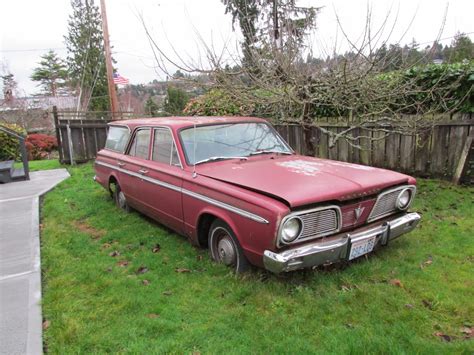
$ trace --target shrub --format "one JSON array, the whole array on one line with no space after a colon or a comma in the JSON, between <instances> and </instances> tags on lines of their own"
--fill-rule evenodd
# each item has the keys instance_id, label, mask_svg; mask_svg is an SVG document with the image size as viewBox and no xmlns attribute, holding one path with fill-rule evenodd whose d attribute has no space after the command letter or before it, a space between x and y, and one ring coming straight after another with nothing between
<instances>
[{"instance_id":1,"label":"shrub","mask_svg":"<svg viewBox=\"0 0 474 355\"><path fill-rule=\"evenodd\" d=\"M55 137L44 134L29 134L26 139L26 147L28 151L29 155L29 160L39 160L48 158L50 153L58 147L57 139Z\"/></svg>"},{"instance_id":2,"label":"shrub","mask_svg":"<svg viewBox=\"0 0 474 355\"><path fill-rule=\"evenodd\" d=\"M0 130L0 161L7 160L18 160L21 155L19 142L18 138L10 135ZM26 131L20 126L15 124L2 124L2 126L7 128L21 135L26 135Z\"/></svg>"},{"instance_id":3,"label":"shrub","mask_svg":"<svg viewBox=\"0 0 474 355\"><path fill-rule=\"evenodd\" d=\"M205 94L190 100L184 109L184 113L189 115L206 116L220 116L249 115L254 111L254 107L247 104L237 98L230 95L222 90L214 89Z\"/></svg>"}]
</instances>

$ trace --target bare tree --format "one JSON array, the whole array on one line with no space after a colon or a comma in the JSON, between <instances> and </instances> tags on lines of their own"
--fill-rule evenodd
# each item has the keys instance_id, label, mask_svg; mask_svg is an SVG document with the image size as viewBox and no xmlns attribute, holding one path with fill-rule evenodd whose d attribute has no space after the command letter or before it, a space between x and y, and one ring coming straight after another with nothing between
<instances>
[{"instance_id":1,"label":"bare tree","mask_svg":"<svg viewBox=\"0 0 474 355\"><path fill-rule=\"evenodd\" d=\"M168 64L187 73L208 74L212 88L217 88L244 103L255 108L255 113L271 118L277 123L300 123L305 129L308 154L314 152L310 129L313 125L329 136L329 146L334 146L339 139L344 139L353 147L367 149L360 143L369 140L383 139L391 133L416 134L433 127L440 119L439 112L454 113L462 101L453 95L459 81L464 79L461 74L457 79L447 81L443 72L428 84L420 83L418 76L409 74L422 62L427 62L433 53L429 50L415 62L401 59L397 71L386 72L395 59L382 50L391 42L399 43L404 39L391 40L398 21L398 13L388 12L380 26L375 27L371 7L367 7L365 27L360 37L354 40L350 36L337 16L339 31L350 49L345 55L335 55L336 42L331 57L326 60L311 60L313 51L311 37L315 35L316 10L307 10L299 21L289 21L297 9L294 1L268 1L263 9L263 22L269 24L258 34L254 30L251 44L244 47L244 55L236 53L228 45L218 52L198 35L205 61L185 61L173 47L172 53L166 53L151 34L142 17L142 23L154 53L158 68L167 73ZM337 123L344 120L344 129L336 131L326 129L320 125L320 121ZM437 39L432 43L438 43L444 26L445 17L443 17ZM472 95L472 87L465 93L466 97ZM275 14L286 20L275 20ZM299 30L295 26L296 22L300 25Z\"/></svg>"}]
</instances>

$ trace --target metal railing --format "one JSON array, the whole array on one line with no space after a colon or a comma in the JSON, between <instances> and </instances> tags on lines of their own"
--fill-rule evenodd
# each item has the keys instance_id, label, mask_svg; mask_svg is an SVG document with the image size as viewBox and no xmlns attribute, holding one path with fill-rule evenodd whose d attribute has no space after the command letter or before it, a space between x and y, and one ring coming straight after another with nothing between
<instances>
[{"instance_id":1,"label":"metal railing","mask_svg":"<svg viewBox=\"0 0 474 355\"><path fill-rule=\"evenodd\" d=\"M2 125L0 125L0 131L2 131L8 135L12 136L18 139L22 161L25 178L27 180L29 180L29 170L28 155L25 142L26 137Z\"/></svg>"}]
</instances>

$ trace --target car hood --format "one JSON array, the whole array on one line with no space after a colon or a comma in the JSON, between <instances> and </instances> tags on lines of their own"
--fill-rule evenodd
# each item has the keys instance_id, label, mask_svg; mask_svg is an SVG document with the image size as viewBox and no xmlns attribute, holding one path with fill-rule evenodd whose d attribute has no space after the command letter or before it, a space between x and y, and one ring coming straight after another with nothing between
<instances>
[{"instance_id":1,"label":"car hood","mask_svg":"<svg viewBox=\"0 0 474 355\"><path fill-rule=\"evenodd\" d=\"M240 161L236 160L208 163L196 167L197 173L201 175L262 193L284 201L291 207L295 207L320 202L337 200L342 201L375 194L385 187L409 182L409 176L388 170L336 161L296 155L286 156L271 156L267 155Z\"/></svg>"}]
</instances>

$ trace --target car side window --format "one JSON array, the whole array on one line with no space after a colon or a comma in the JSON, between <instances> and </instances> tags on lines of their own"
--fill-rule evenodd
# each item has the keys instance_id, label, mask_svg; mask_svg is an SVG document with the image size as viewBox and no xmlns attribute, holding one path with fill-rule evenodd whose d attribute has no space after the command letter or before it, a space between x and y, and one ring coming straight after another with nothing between
<instances>
[{"instance_id":1,"label":"car side window","mask_svg":"<svg viewBox=\"0 0 474 355\"><path fill-rule=\"evenodd\" d=\"M138 157L143 159L147 159L148 155L150 139L150 129L149 128L145 129L139 129L134 136L132 144L129 151L128 155Z\"/></svg>"},{"instance_id":2,"label":"car side window","mask_svg":"<svg viewBox=\"0 0 474 355\"><path fill-rule=\"evenodd\" d=\"M106 141L105 148L123 153L126 147L126 145L129 139L130 133L128 128L121 126L110 126L109 129Z\"/></svg>"},{"instance_id":3,"label":"car side window","mask_svg":"<svg viewBox=\"0 0 474 355\"><path fill-rule=\"evenodd\" d=\"M160 129L155 129L154 138L153 151L152 156L152 160L170 165L177 166L181 166L180 163L175 143L172 136L171 132L167 129L158 128Z\"/></svg>"}]
</instances>

